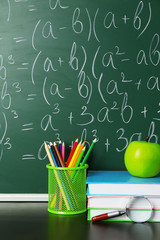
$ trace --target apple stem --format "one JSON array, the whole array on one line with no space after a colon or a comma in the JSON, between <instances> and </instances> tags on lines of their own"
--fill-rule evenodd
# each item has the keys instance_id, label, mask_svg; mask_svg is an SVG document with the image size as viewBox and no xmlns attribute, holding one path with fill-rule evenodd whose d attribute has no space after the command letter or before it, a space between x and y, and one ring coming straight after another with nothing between
<instances>
[{"instance_id":1,"label":"apple stem","mask_svg":"<svg viewBox=\"0 0 160 240\"><path fill-rule=\"evenodd\" d=\"M146 138L146 142L148 142L149 141L149 137L147 136Z\"/></svg>"}]
</instances>

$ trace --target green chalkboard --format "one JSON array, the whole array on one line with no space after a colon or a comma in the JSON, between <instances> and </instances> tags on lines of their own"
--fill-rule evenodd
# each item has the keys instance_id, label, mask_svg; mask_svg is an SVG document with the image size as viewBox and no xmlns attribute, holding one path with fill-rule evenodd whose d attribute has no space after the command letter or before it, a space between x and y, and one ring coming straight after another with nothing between
<instances>
[{"instance_id":1,"label":"green chalkboard","mask_svg":"<svg viewBox=\"0 0 160 240\"><path fill-rule=\"evenodd\" d=\"M145 140L149 135L149 141L158 142L160 131L160 31L159 27L160 15L160 2L156 0L149 1L113 0L83 0L79 1L67 0L36 0L32 1L26 0L1 0L0 15L0 156L0 193L47 193L47 172L46 165L48 161L44 148L43 141L65 141L67 158L74 140L78 137L86 141L87 149L96 136L99 142L97 142L88 161L89 169L106 170L124 170L124 151L131 140Z\"/></svg>"}]
</instances>

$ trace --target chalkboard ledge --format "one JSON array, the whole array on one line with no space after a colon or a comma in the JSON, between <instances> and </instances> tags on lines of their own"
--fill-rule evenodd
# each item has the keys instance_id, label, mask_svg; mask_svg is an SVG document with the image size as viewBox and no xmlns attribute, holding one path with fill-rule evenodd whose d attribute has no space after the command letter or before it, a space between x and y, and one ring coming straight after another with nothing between
<instances>
[{"instance_id":1,"label":"chalkboard ledge","mask_svg":"<svg viewBox=\"0 0 160 240\"><path fill-rule=\"evenodd\" d=\"M48 194L0 194L0 202L47 202L48 200Z\"/></svg>"}]
</instances>

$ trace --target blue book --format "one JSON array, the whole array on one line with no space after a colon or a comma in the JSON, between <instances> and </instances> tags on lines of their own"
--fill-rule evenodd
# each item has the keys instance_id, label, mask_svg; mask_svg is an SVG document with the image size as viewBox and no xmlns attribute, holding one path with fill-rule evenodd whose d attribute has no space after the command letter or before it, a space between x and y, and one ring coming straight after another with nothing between
<instances>
[{"instance_id":1,"label":"blue book","mask_svg":"<svg viewBox=\"0 0 160 240\"><path fill-rule=\"evenodd\" d=\"M88 171L86 184L87 182L88 186L88 194L97 195L117 195L128 196L126 195L133 196L160 196L160 175L159 173L156 177L150 178L145 178L135 177L131 175L128 171Z\"/></svg>"}]
</instances>

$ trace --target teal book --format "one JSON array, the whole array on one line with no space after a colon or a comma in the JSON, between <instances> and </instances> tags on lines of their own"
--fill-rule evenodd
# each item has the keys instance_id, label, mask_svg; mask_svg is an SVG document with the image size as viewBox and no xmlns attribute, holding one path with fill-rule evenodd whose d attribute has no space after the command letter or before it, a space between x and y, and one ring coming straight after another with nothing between
<instances>
[{"instance_id":1,"label":"teal book","mask_svg":"<svg viewBox=\"0 0 160 240\"><path fill-rule=\"evenodd\" d=\"M87 177L87 181L86 182L88 186L88 194L95 195L110 195L114 196L118 195L125 196L160 196L160 175L159 173L156 177L148 178L133 177L128 171L88 171Z\"/></svg>"}]
</instances>

